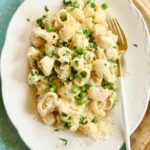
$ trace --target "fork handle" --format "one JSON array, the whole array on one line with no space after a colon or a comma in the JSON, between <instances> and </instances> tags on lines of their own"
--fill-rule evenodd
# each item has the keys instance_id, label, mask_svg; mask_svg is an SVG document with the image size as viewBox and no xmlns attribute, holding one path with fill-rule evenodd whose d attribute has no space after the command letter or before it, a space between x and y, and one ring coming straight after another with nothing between
<instances>
[{"instance_id":1,"label":"fork handle","mask_svg":"<svg viewBox=\"0 0 150 150\"><path fill-rule=\"evenodd\" d=\"M126 101L127 99L125 97L125 93L123 81L123 77L121 76L119 81L120 87L120 91L121 105L122 114L123 120L123 126L124 130L123 128L124 135L124 139L126 144L126 149L129 150L131 149L130 142L130 138L129 129L128 124L129 126L128 120L127 109L127 105Z\"/></svg>"}]
</instances>

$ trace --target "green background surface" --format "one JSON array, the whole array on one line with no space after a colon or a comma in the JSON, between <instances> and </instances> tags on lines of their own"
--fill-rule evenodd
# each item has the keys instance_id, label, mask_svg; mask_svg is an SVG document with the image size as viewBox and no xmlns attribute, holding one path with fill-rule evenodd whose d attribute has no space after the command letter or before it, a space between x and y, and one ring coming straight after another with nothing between
<instances>
[{"instance_id":1,"label":"green background surface","mask_svg":"<svg viewBox=\"0 0 150 150\"><path fill-rule=\"evenodd\" d=\"M2 96L0 92L0 150L29 150L29 149L23 142L19 136L16 130L10 121L6 113L2 99ZM0 0L0 49L1 51L4 43L6 31L10 20L12 16L17 8L23 1L24 0ZM121 150L125 150L125 144L121 149ZM150 0L149 1L150 3Z\"/></svg>"}]
</instances>

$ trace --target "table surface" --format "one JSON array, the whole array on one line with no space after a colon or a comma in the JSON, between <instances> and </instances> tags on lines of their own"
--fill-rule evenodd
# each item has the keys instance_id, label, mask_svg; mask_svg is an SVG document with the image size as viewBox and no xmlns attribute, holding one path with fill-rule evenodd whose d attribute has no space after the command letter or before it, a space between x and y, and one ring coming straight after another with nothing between
<instances>
[{"instance_id":1,"label":"table surface","mask_svg":"<svg viewBox=\"0 0 150 150\"><path fill-rule=\"evenodd\" d=\"M2 96L0 91L0 150L27 150L29 149L23 142L19 136L16 130L10 121L6 113L2 99ZM24 0L0 0L0 35L0 53L1 51L4 43L6 31L10 20L12 16L17 8L23 1ZM126 148L123 145L122 150ZM0 83L0 87L1 89L1 85ZM1 84L1 79L0 82ZM149 1L150 3L150 0Z\"/></svg>"}]
</instances>

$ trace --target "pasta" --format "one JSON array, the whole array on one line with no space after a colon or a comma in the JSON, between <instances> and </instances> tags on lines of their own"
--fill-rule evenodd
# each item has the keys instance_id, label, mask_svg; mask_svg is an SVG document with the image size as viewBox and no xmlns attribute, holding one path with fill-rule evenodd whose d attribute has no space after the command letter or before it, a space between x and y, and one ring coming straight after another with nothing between
<instances>
[{"instance_id":1,"label":"pasta","mask_svg":"<svg viewBox=\"0 0 150 150\"><path fill-rule=\"evenodd\" d=\"M109 30L106 20L107 14L105 8L91 0L87 0L84 4L83 0L78 1L64 0L65 7L57 12L56 14L50 15L49 12L36 20L37 24L32 31L31 36L31 45L28 51L27 55L30 67L31 67L28 77L28 83L36 88L37 94L37 109L44 123L48 125L54 126L59 129L66 129L72 132L79 130L84 134L92 138L97 139L108 136L111 132L110 124L106 120L107 114L114 106L117 96L117 72L119 55L117 43L118 37Z\"/></svg>"}]
</instances>

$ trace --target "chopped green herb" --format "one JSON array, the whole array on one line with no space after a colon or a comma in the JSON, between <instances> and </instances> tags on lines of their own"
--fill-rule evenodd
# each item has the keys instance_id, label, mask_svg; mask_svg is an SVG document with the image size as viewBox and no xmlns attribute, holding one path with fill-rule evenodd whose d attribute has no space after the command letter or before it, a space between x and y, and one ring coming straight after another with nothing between
<instances>
[{"instance_id":1,"label":"chopped green herb","mask_svg":"<svg viewBox=\"0 0 150 150\"><path fill-rule=\"evenodd\" d=\"M59 129L55 129L54 131L59 131Z\"/></svg>"},{"instance_id":2,"label":"chopped green herb","mask_svg":"<svg viewBox=\"0 0 150 150\"><path fill-rule=\"evenodd\" d=\"M90 43L90 48L98 49L97 48L97 44L95 42L91 42L93 43Z\"/></svg>"},{"instance_id":3,"label":"chopped green herb","mask_svg":"<svg viewBox=\"0 0 150 150\"><path fill-rule=\"evenodd\" d=\"M86 4L85 2L85 7L89 4L93 2L93 0L87 0Z\"/></svg>"},{"instance_id":4,"label":"chopped green herb","mask_svg":"<svg viewBox=\"0 0 150 150\"><path fill-rule=\"evenodd\" d=\"M116 45L112 47L115 49L118 49L118 46Z\"/></svg>"},{"instance_id":5,"label":"chopped green herb","mask_svg":"<svg viewBox=\"0 0 150 150\"><path fill-rule=\"evenodd\" d=\"M63 0L63 2L66 6L67 5L72 3L72 0Z\"/></svg>"},{"instance_id":6,"label":"chopped green herb","mask_svg":"<svg viewBox=\"0 0 150 150\"><path fill-rule=\"evenodd\" d=\"M31 81L34 82L35 80L35 76L33 76L35 75L31 76Z\"/></svg>"},{"instance_id":7,"label":"chopped green herb","mask_svg":"<svg viewBox=\"0 0 150 150\"><path fill-rule=\"evenodd\" d=\"M76 53L80 55L85 55L86 53L86 51L82 48L78 48L80 47L76 48Z\"/></svg>"},{"instance_id":8,"label":"chopped green herb","mask_svg":"<svg viewBox=\"0 0 150 150\"><path fill-rule=\"evenodd\" d=\"M44 9L47 13L49 10L47 6L45 6Z\"/></svg>"},{"instance_id":9,"label":"chopped green herb","mask_svg":"<svg viewBox=\"0 0 150 150\"><path fill-rule=\"evenodd\" d=\"M79 66L79 61L75 60L77 61L74 61L74 64L77 66Z\"/></svg>"},{"instance_id":10,"label":"chopped green herb","mask_svg":"<svg viewBox=\"0 0 150 150\"><path fill-rule=\"evenodd\" d=\"M43 18L38 18L36 21L38 25L41 25L43 20L41 19Z\"/></svg>"},{"instance_id":11,"label":"chopped green herb","mask_svg":"<svg viewBox=\"0 0 150 150\"><path fill-rule=\"evenodd\" d=\"M87 38L92 38L93 37L93 33L95 32L91 31L90 31L86 29L84 29L83 32Z\"/></svg>"},{"instance_id":12,"label":"chopped green herb","mask_svg":"<svg viewBox=\"0 0 150 150\"><path fill-rule=\"evenodd\" d=\"M72 66L70 69L72 77L73 76L75 76L73 75L77 74L77 72Z\"/></svg>"},{"instance_id":13,"label":"chopped green herb","mask_svg":"<svg viewBox=\"0 0 150 150\"><path fill-rule=\"evenodd\" d=\"M56 92L57 90L57 89L56 85L50 85L50 87L46 89L46 92Z\"/></svg>"},{"instance_id":14,"label":"chopped green herb","mask_svg":"<svg viewBox=\"0 0 150 150\"><path fill-rule=\"evenodd\" d=\"M46 55L50 57L52 57L54 53L53 52L52 50L48 50L47 52L46 50Z\"/></svg>"},{"instance_id":15,"label":"chopped green herb","mask_svg":"<svg viewBox=\"0 0 150 150\"><path fill-rule=\"evenodd\" d=\"M70 129L72 126L72 122L69 121L64 123L64 127L67 129Z\"/></svg>"},{"instance_id":16,"label":"chopped green herb","mask_svg":"<svg viewBox=\"0 0 150 150\"><path fill-rule=\"evenodd\" d=\"M116 89L114 84L105 80L103 80L102 83L102 87L105 89L109 89L115 91Z\"/></svg>"},{"instance_id":17,"label":"chopped green herb","mask_svg":"<svg viewBox=\"0 0 150 150\"><path fill-rule=\"evenodd\" d=\"M93 1L91 4L91 7L95 9L96 7L96 5Z\"/></svg>"},{"instance_id":18,"label":"chopped green herb","mask_svg":"<svg viewBox=\"0 0 150 150\"><path fill-rule=\"evenodd\" d=\"M93 57L93 61L97 60L96 59L96 57Z\"/></svg>"},{"instance_id":19,"label":"chopped green herb","mask_svg":"<svg viewBox=\"0 0 150 150\"><path fill-rule=\"evenodd\" d=\"M81 117L80 120L79 124L84 125L88 123L87 118L85 117Z\"/></svg>"},{"instance_id":20,"label":"chopped green herb","mask_svg":"<svg viewBox=\"0 0 150 150\"><path fill-rule=\"evenodd\" d=\"M55 66L58 67L61 65L61 61L60 63L57 59L54 63Z\"/></svg>"},{"instance_id":21,"label":"chopped green herb","mask_svg":"<svg viewBox=\"0 0 150 150\"><path fill-rule=\"evenodd\" d=\"M82 32L78 31L75 32L78 34L82 34Z\"/></svg>"},{"instance_id":22,"label":"chopped green herb","mask_svg":"<svg viewBox=\"0 0 150 150\"><path fill-rule=\"evenodd\" d=\"M72 117L70 115L67 120L67 121L64 122L64 126L66 129L70 129L72 126L73 122L72 121Z\"/></svg>"},{"instance_id":23,"label":"chopped green herb","mask_svg":"<svg viewBox=\"0 0 150 150\"><path fill-rule=\"evenodd\" d=\"M40 52L38 56L39 56L40 59L44 57L46 55L42 52Z\"/></svg>"},{"instance_id":24,"label":"chopped green herb","mask_svg":"<svg viewBox=\"0 0 150 150\"><path fill-rule=\"evenodd\" d=\"M52 30L52 26L50 25L49 24L46 28L47 32L51 32Z\"/></svg>"},{"instance_id":25,"label":"chopped green herb","mask_svg":"<svg viewBox=\"0 0 150 150\"><path fill-rule=\"evenodd\" d=\"M58 89L54 86L50 88L50 92L56 92L56 89Z\"/></svg>"},{"instance_id":26,"label":"chopped green herb","mask_svg":"<svg viewBox=\"0 0 150 150\"><path fill-rule=\"evenodd\" d=\"M66 139L62 138L57 138L60 140L64 142L65 146L67 145L68 141Z\"/></svg>"},{"instance_id":27,"label":"chopped green herb","mask_svg":"<svg viewBox=\"0 0 150 150\"><path fill-rule=\"evenodd\" d=\"M30 19L29 18L25 19L29 22L30 22Z\"/></svg>"},{"instance_id":28,"label":"chopped green herb","mask_svg":"<svg viewBox=\"0 0 150 150\"><path fill-rule=\"evenodd\" d=\"M39 74L39 70L35 69L36 70L32 70L32 75L38 75Z\"/></svg>"},{"instance_id":29,"label":"chopped green herb","mask_svg":"<svg viewBox=\"0 0 150 150\"><path fill-rule=\"evenodd\" d=\"M43 24L44 21L47 16L43 15L42 17L37 19L36 22L39 26L43 28L44 25Z\"/></svg>"},{"instance_id":30,"label":"chopped green herb","mask_svg":"<svg viewBox=\"0 0 150 150\"><path fill-rule=\"evenodd\" d=\"M66 61L65 60L62 64L66 65L67 64L69 63Z\"/></svg>"},{"instance_id":31,"label":"chopped green herb","mask_svg":"<svg viewBox=\"0 0 150 150\"><path fill-rule=\"evenodd\" d=\"M59 30L57 29L53 29L53 33L54 32L58 33Z\"/></svg>"},{"instance_id":32,"label":"chopped green herb","mask_svg":"<svg viewBox=\"0 0 150 150\"><path fill-rule=\"evenodd\" d=\"M77 8L81 7L80 6L79 3L75 2L76 3L72 3L72 7Z\"/></svg>"},{"instance_id":33,"label":"chopped green herb","mask_svg":"<svg viewBox=\"0 0 150 150\"><path fill-rule=\"evenodd\" d=\"M53 86L54 84L55 76L53 75L49 77L48 78L48 82L49 86Z\"/></svg>"},{"instance_id":34,"label":"chopped green herb","mask_svg":"<svg viewBox=\"0 0 150 150\"><path fill-rule=\"evenodd\" d=\"M111 58L107 60L109 61L107 62L113 63L117 63L118 61L118 59Z\"/></svg>"},{"instance_id":35,"label":"chopped green herb","mask_svg":"<svg viewBox=\"0 0 150 150\"><path fill-rule=\"evenodd\" d=\"M104 10L108 8L108 4L107 3L103 3L101 6Z\"/></svg>"},{"instance_id":36,"label":"chopped green herb","mask_svg":"<svg viewBox=\"0 0 150 150\"><path fill-rule=\"evenodd\" d=\"M73 94L77 94L79 90L77 87L73 86L71 90L71 91Z\"/></svg>"},{"instance_id":37,"label":"chopped green herb","mask_svg":"<svg viewBox=\"0 0 150 150\"><path fill-rule=\"evenodd\" d=\"M70 53L67 49L63 54L63 56L69 56L70 54Z\"/></svg>"},{"instance_id":38,"label":"chopped green herb","mask_svg":"<svg viewBox=\"0 0 150 150\"><path fill-rule=\"evenodd\" d=\"M99 122L99 117L95 116L92 120L93 123L95 123Z\"/></svg>"},{"instance_id":39,"label":"chopped green herb","mask_svg":"<svg viewBox=\"0 0 150 150\"><path fill-rule=\"evenodd\" d=\"M67 117L68 115L66 113L62 112L61 114L63 117Z\"/></svg>"},{"instance_id":40,"label":"chopped green herb","mask_svg":"<svg viewBox=\"0 0 150 150\"><path fill-rule=\"evenodd\" d=\"M133 46L138 47L138 45L137 44L133 44Z\"/></svg>"},{"instance_id":41,"label":"chopped green herb","mask_svg":"<svg viewBox=\"0 0 150 150\"><path fill-rule=\"evenodd\" d=\"M63 41L58 41L57 45L55 46L61 47L59 46L69 47L69 42L71 41L66 42L66 41L61 42Z\"/></svg>"}]
</instances>

